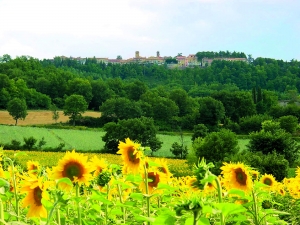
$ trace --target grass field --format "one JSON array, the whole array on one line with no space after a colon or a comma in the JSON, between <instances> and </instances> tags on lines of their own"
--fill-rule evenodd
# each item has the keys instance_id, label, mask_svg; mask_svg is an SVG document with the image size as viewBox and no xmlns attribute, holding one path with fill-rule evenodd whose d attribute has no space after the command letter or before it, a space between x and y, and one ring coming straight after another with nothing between
<instances>
[{"instance_id":1,"label":"grass field","mask_svg":"<svg viewBox=\"0 0 300 225\"><path fill-rule=\"evenodd\" d=\"M106 133L105 132L96 130L77 130L55 129L40 128L36 127L18 126L14 126L0 125L0 144L8 144L14 139L21 142L23 146L24 142L23 138L33 137L39 141L43 138L46 142L45 148L50 147L55 148L61 143L65 144L64 150L70 150L74 149L80 151L94 151L101 150L105 144L102 140L102 136ZM181 143L180 137L177 135L173 135L157 134L158 138L163 142L162 148L153 154L154 156L161 157L175 157L170 151L171 146L175 142ZM183 137L183 141L186 146L190 147L192 143L191 139L191 135L186 135ZM245 149L247 144L250 140L244 139L239 140L240 149Z\"/></svg>"},{"instance_id":2,"label":"grass field","mask_svg":"<svg viewBox=\"0 0 300 225\"><path fill-rule=\"evenodd\" d=\"M28 114L25 119L26 120L18 120L18 125L25 125L44 124L51 124L56 122L52 119L53 114L52 111L46 110L28 110L27 112ZM9 115L8 111L0 111L0 124L4 124L13 125L15 124L15 120ZM64 116L63 111L58 111L59 113L59 119L57 120L58 124L60 122L66 123L69 119L69 116ZM100 117L100 112L88 111L83 114L83 116Z\"/></svg>"}]
</instances>

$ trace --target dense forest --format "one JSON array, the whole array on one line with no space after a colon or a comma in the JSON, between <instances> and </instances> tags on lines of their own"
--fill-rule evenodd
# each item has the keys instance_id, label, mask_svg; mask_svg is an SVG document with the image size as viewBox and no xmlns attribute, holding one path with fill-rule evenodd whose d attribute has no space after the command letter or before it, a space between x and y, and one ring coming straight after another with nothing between
<instances>
[{"instance_id":1,"label":"dense forest","mask_svg":"<svg viewBox=\"0 0 300 225\"><path fill-rule=\"evenodd\" d=\"M122 65L97 63L95 58L89 59L83 64L73 59L63 59L59 57L41 60L27 56L17 57L13 59L8 55L3 55L0 59L0 109L6 109L8 102L14 98L25 99L28 109L48 109L54 104L59 108L63 108L67 97L74 94L82 95L86 101L90 110L100 110L103 114L106 121L114 121L121 119L133 118L142 116L153 117L156 123L166 127L174 123L185 129L192 129L194 125L202 123L212 128L218 124L227 122L240 123L242 118L260 114L267 114L273 117L279 117L287 114L299 117L297 104L295 104L288 109L279 108L278 100L285 100L290 103L296 103L298 99L298 94L300 90L300 62L293 60L289 62L267 58L250 59L246 62L234 62L222 60L217 60L207 67L194 67L182 69L168 69L166 65L139 64L135 63ZM221 53L199 52L195 55L201 58L209 54L213 57L219 57ZM231 56L245 57L243 53L225 53Z\"/></svg>"}]
</instances>

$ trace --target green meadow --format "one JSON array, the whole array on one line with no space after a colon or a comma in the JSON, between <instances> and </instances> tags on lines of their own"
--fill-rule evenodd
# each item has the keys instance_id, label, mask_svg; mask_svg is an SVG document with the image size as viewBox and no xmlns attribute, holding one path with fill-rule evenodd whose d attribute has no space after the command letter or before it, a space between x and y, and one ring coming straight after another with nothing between
<instances>
[{"instance_id":1,"label":"green meadow","mask_svg":"<svg viewBox=\"0 0 300 225\"><path fill-rule=\"evenodd\" d=\"M0 125L0 144L6 144L11 143L12 140L20 141L23 146L24 142L23 137L28 138L32 136L38 141L43 138L47 142L42 148L53 147L57 147L61 143L65 144L64 150L72 150L74 149L80 151L100 151L103 147L105 143L102 140L102 136L106 133L98 130L83 130L61 129L52 129L35 127L17 126L12 126ZM161 149L154 153L154 156L161 157L171 157L175 156L170 152L171 145L175 142L181 143L183 141L184 145L190 147L192 143L191 139L191 135L184 135L182 139L179 135L161 134L157 134L158 138L163 142ZM240 149L245 149L246 145L249 141L248 139L239 139L239 143Z\"/></svg>"}]
</instances>

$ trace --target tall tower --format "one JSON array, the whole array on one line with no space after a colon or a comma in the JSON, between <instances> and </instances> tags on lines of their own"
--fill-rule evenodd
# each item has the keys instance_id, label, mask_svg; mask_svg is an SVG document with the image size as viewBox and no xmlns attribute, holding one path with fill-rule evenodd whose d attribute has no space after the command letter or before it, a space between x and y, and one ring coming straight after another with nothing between
<instances>
[{"instance_id":1,"label":"tall tower","mask_svg":"<svg viewBox=\"0 0 300 225\"><path fill-rule=\"evenodd\" d=\"M161 52L157 51L157 57L160 57L160 53Z\"/></svg>"},{"instance_id":2,"label":"tall tower","mask_svg":"<svg viewBox=\"0 0 300 225\"><path fill-rule=\"evenodd\" d=\"M136 51L135 54L135 58L140 58L139 53L139 51Z\"/></svg>"}]
</instances>

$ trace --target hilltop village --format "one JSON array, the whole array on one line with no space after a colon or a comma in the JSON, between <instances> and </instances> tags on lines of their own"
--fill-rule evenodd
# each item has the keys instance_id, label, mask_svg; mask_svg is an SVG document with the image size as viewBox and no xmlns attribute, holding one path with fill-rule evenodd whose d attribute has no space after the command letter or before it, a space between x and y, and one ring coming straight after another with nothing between
<instances>
[{"instance_id":1,"label":"hilltop village","mask_svg":"<svg viewBox=\"0 0 300 225\"><path fill-rule=\"evenodd\" d=\"M110 64L108 63L115 64L127 64L131 63L148 64L167 65L168 68L180 68L193 67L200 66L198 67L210 66L214 60L237 61L242 61L247 62L247 58L237 58L225 57L211 58L205 57L199 60L196 54L190 54L187 56L183 56L180 54L175 57L167 56L161 57L159 51L156 52L156 56L144 57L140 55L139 51L136 51L134 57L127 59L122 59L121 55L115 59L111 59L103 57L99 58L93 57L88 59L95 59L99 63ZM85 64L87 58L75 57L71 57L61 56L60 59L72 59L77 61L81 63L81 64Z\"/></svg>"}]
</instances>

